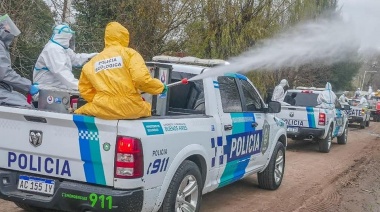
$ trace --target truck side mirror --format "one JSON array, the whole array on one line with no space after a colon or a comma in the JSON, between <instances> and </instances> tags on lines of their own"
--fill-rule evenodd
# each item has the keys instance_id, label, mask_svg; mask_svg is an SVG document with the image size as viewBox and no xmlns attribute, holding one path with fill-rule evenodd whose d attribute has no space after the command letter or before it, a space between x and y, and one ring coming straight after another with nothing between
<instances>
[{"instance_id":1,"label":"truck side mirror","mask_svg":"<svg viewBox=\"0 0 380 212\"><path fill-rule=\"evenodd\" d=\"M271 101L268 103L268 107L267 112L270 113L280 113L281 111L281 103L276 101Z\"/></svg>"}]
</instances>

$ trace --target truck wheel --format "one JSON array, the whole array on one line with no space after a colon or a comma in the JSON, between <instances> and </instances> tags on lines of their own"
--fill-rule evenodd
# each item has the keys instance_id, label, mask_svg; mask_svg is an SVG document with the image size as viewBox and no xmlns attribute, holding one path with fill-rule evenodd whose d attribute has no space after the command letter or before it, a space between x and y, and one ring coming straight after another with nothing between
<instances>
[{"instance_id":1,"label":"truck wheel","mask_svg":"<svg viewBox=\"0 0 380 212\"><path fill-rule=\"evenodd\" d=\"M360 129L365 129L365 125L366 126L364 119L361 123L360 121Z\"/></svg>"},{"instance_id":2,"label":"truck wheel","mask_svg":"<svg viewBox=\"0 0 380 212\"><path fill-rule=\"evenodd\" d=\"M174 175L164 199L161 207L159 211L162 212L170 211L183 212L199 212L201 202L203 185L201 173L198 167L193 161L185 160L179 167Z\"/></svg>"},{"instance_id":3,"label":"truck wheel","mask_svg":"<svg viewBox=\"0 0 380 212\"><path fill-rule=\"evenodd\" d=\"M319 151L324 153L328 153L330 151L332 140L332 128L330 127L326 137L325 139L321 139L319 142Z\"/></svg>"},{"instance_id":4,"label":"truck wheel","mask_svg":"<svg viewBox=\"0 0 380 212\"><path fill-rule=\"evenodd\" d=\"M44 209L33 206L31 206L27 204L16 202L15 201L15 205L24 210L28 212L41 212L45 211Z\"/></svg>"},{"instance_id":5,"label":"truck wheel","mask_svg":"<svg viewBox=\"0 0 380 212\"><path fill-rule=\"evenodd\" d=\"M283 177L285 165L285 149L284 145L280 142L277 142L276 146L273 153L270 161L268 165L263 172L257 174L258 178L259 187L265 189L272 190L276 190L281 184Z\"/></svg>"},{"instance_id":6,"label":"truck wheel","mask_svg":"<svg viewBox=\"0 0 380 212\"><path fill-rule=\"evenodd\" d=\"M348 133L348 124L346 124L346 125L342 134L343 135L338 136L337 139L337 143L340 144L345 144L347 143Z\"/></svg>"}]
</instances>

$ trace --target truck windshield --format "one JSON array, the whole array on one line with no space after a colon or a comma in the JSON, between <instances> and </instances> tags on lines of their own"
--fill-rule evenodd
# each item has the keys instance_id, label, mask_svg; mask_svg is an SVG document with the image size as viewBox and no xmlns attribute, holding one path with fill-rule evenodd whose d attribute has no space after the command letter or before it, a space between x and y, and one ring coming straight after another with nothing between
<instances>
[{"instance_id":1,"label":"truck windshield","mask_svg":"<svg viewBox=\"0 0 380 212\"><path fill-rule=\"evenodd\" d=\"M355 100L351 99L353 100L349 100L348 103L350 106L357 106L360 102L361 101Z\"/></svg>"},{"instance_id":2,"label":"truck windshield","mask_svg":"<svg viewBox=\"0 0 380 212\"><path fill-rule=\"evenodd\" d=\"M285 102L290 104L291 105L295 106L310 107L314 107L318 105L317 100L318 94L314 93L310 93L292 92L287 92L287 93L284 100Z\"/></svg>"}]
</instances>

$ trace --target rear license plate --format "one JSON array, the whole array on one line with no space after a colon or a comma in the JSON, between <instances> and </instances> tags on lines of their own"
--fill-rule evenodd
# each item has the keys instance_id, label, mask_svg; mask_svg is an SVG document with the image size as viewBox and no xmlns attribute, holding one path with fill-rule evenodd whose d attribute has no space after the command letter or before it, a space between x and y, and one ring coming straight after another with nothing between
<instances>
[{"instance_id":1,"label":"rear license plate","mask_svg":"<svg viewBox=\"0 0 380 212\"><path fill-rule=\"evenodd\" d=\"M289 132L298 132L298 128L296 127L288 127L287 130Z\"/></svg>"},{"instance_id":2,"label":"rear license plate","mask_svg":"<svg viewBox=\"0 0 380 212\"><path fill-rule=\"evenodd\" d=\"M53 180L40 178L27 176L24 175L20 175L19 178L18 188L19 190L28 191L46 194L52 195L54 193L55 181Z\"/></svg>"}]
</instances>

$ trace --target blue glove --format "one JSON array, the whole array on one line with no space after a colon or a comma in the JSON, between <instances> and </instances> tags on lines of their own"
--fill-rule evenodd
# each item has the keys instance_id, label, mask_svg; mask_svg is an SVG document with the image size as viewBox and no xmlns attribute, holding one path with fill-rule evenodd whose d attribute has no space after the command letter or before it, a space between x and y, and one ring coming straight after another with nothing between
<instances>
[{"instance_id":1,"label":"blue glove","mask_svg":"<svg viewBox=\"0 0 380 212\"><path fill-rule=\"evenodd\" d=\"M161 94L163 94L167 93L168 88L166 84L162 84L164 85L164 88Z\"/></svg>"},{"instance_id":2,"label":"blue glove","mask_svg":"<svg viewBox=\"0 0 380 212\"><path fill-rule=\"evenodd\" d=\"M31 95L34 95L38 93L39 91L38 84L35 84L31 85L29 92Z\"/></svg>"}]
</instances>

